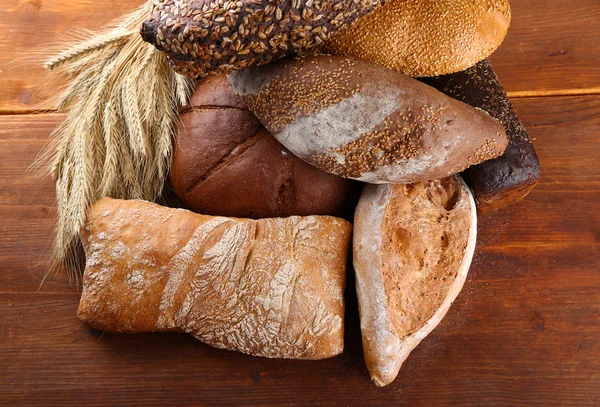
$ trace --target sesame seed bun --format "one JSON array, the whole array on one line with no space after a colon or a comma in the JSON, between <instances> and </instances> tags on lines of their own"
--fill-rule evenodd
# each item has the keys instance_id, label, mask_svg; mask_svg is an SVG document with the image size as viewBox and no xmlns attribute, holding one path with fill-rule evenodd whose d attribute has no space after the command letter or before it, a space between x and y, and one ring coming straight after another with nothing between
<instances>
[{"instance_id":1,"label":"sesame seed bun","mask_svg":"<svg viewBox=\"0 0 600 407\"><path fill-rule=\"evenodd\" d=\"M434 76L461 71L488 57L502 42L507 32L511 17L510 6L508 0L389 0L386 4L368 15L341 29L326 42L324 50L335 55L351 56L374 62L414 77Z\"/></svg>"}]
</instances>

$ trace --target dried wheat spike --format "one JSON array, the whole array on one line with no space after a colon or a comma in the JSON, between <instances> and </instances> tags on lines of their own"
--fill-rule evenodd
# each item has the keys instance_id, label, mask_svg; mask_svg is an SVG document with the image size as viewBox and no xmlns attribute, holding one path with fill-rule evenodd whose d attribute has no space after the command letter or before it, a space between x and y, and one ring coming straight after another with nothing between
<instances>
[{"instance_id":1,"label":"dried wheat spike","mask_svg":"<svg viewBox=\"0 0 600 407\"><path fill-rule=\"evenodd\" d=\"M56 74L63 74L69 78L69 86L55 97L59 111L66 113L65 121L52 133L52 142L39 157L37 167L49 165L51 174L56 182L57 208L57 221L52 272L64 264L73 282L78 283L81 270L81 247L79 239L89 206L101 198L107 196L126 199L143 199L153 201L160 199L167 173L178 114L177 107L185 103L193 88L194 81L176 74L170 67L164 55L142 40L139 34L139 25L149 16L147 6L144 5L99 33L92 33L86 40L63 45L63 50L43 65Z\"/></svg>"}]
</instances>

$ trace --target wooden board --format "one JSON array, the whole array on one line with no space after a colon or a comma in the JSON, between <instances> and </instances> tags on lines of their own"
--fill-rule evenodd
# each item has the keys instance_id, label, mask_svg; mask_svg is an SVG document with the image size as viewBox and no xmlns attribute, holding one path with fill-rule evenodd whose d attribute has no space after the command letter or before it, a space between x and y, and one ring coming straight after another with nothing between
<instances>
[{"instance_id":1,"label":"wooden board","mask_svg":"<svg viewBox=\"0 0 600 407\"><path fill-rule=\"evenodd\" d=\"M347 293L346 353L330 360L310 362L263 359L210 348L183 334L102 334L84 327L75 316L80 294L62 278L53 279L43 292L37 292L51 240L53 188L49 178L36 178L26 170L60 118L54 115L0 116L0 286L0 405L93 406L122 405L250 405L363 406L367 405L556 406L597 406L600 399L600 152L600 96L523 98L514 102L535 143L543 167L543 180L526 200L499 213L480 218L477 252L465 288L438 328L411 354L395 382L383 390L371 384L363 361L356 302L351 277Z\"/></svg>"},{"instance_id":2,"label":"wooden board","mask_svg":"<svg viewBox=\"0 0 600 407\"><path fill-rule=\"evenodd\" d=\"M570 1L558 0L511 0L512 16L512 23L505 41L491 58L494 67L511 97L527 96L594 94L600 94L600 2L596 0L574 0Z\"/></svg>"},{"instance_id":3,"label":"wooden board","mask_svg":"<svg viewBox=\"0 0 600 407\"><path fill-rule=\"evenodd\" d=\"M532 96L546 94L581 94L600 93L600 30L597 25L600 20L600 2L596 0L512 0L513 20L506 40L492 58L493 64L507 90L514 96ZM62 0L58 1L40 0L0 0L0 9L4 11L0 21L0 88L0 111L5 113L18 112L29 112L54 107L46 100L62 82L47 83L48 74L39 66L52 45L74 33L79 35L86 29L98 29L108 22L144 3L140 0Z\"/></svg>"},{"instance_id":4,"label":"wooden board","mask_svg":"<svg viewBox=\"0 0 600 407\"><path fill-rule=\"evenodd\" d=\"M59 43L72 38L80 38L85 31L97 29L144 3L142 0L0 0L0 8L3 12L0 22L0 83L0 107L4 113L16 112L23 113L43 109L52 109L53 105L47 100L64 82L59 80L50 82L49 74L41 67L47 57L54 54Z\"/></svg>"}]
</instances>

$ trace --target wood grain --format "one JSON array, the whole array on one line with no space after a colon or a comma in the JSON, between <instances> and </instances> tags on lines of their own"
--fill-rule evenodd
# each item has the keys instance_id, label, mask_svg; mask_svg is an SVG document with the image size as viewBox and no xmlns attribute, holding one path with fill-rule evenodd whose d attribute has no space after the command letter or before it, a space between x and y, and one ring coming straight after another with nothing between
<instances>
[{"instance_id":1,"label":"wood grain","mask_svg":"<svg viewBox=\"0 0 600 407\"><path fill-rule=\"evenodd\" d=\"M54 222L54 185L50 178L38 176L39 171L29 169L42 149L47 145L50 133L63 117L56 115L43 114L39 115L0 116L0 192L0 271L0 292L36 292L48 266L48 260L51 250ZM63 277L59 277L48 284L45 290L52 291L56 288L64 291L69 289Z\"/></svg>"},{"instance_id":2,"label":"wood grain","mask_svg":"<svg viewBox=\"0 0 600 407\"><path fill-rule=\"evenodd\" d=\"M513 19L507 38L491 59L504 85L511 96L600 93L600 30L597 25L600 20L600 3L596 0L512 0ZM62 82L48 83L48 75L40 66L43 56L49 54L49 47L73 34L80 34L85 30L97 29L114 19L142 4L143 0L71 0L67 1L35 0L0 0L0 8L4 13L0 21L0 84L0 113L22 113L53 108L47 99Z\"/></svg>"},{"instance_id":3,"label":"wood grain","mask_svg":"<svg viewBox=\"0 0 600 407\"><path fill-rule=\"evenodd\" d=\"M526 200L503 211L480 218L477 252L465 288L439 327L412 353L394 383L383 390L371 384L363 361L356 299L352 284L347 289L347 321L345 354L329 360L310 362L263 359L211 348L183 334L104 334L86 328L75 318L79 295L62 277L55 279L42 292L38 291L39 280L45 269L52 228L53 186L49 178L38 178L26 170L61 117L50 114L0 117L0 298L0 405L98 406L130 404L142 406L159 405L362 406L366 405L557 406L596 406L600 397L600 182L600 96L524 98L514 102L537 148L544 178Z\"/></svg>"},{"instance_id":4,"label":"wood grain","mask_svg":"<svg viewBox=\"0 0 600 407\"><path fill-rule=\"evenodd\" d=\"M56 44L72 38L80 38L85 31L97 29L144 3L144 0L76 0L72 1L60 0L0 0L0 8L3 12L0 22L0 83L0 111L6 113L16 112L25 113L35 110L52 109L53 105L47 101L56 89L65 83L61 81L50 81L48 74L41 66L44 60L55 52Z\"/></svg>"},{"instance_id":5,"label":"wood grain","mask_svg":"<svg viewBox=\"0 0 600 407\"><path fill-rule=\"evenodd\" d=\"M504 42L490 59L510 97L523 96L537 96L600 93L600 3L596 0L511 0L512 16L511 26Z\"/></svg>"}]
</instances>

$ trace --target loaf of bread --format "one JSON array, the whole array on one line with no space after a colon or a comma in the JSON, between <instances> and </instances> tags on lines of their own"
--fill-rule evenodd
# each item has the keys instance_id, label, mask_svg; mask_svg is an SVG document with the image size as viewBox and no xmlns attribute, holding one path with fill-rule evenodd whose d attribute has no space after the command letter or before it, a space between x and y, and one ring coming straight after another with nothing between
<instances>
[{"instance_id":1,"label":"loaf of bread","mask_svg":"<svg viewBox=\"0 0 600 407\"><path fill-rule=\"evenodd\" d=\"M198 215L183 209L173 209L142 201L129 201L104 198L91 207L82 237L86 258L82 295L77 315L83 322L96 329L129 333L160 331L185 332L212 346L272 358L321 359L340 354L343 349L345 265L350 242L351 224L338 218L316 216L253 220Z\"/></svg>"},{"instance_id":2,"label":"loaf of bread","mask_svg":"<svg viewBox=\"0 0 600 407\"><path fill-rule=\"evenodd\" d=\"M527 133L489 61L485 60L466 70L453 74L424 79L425 83L435 87L449 96L485 111L504 125L509 143L502 156L467 169L463 175L475 198L479 213L491 212L522 200L536 185L541 176L540 165L533 145Z\"/></svg>"},{"instance_id":3,"label":"loaf of bread","mask_svg":"<svg viewBox=\"0 0 600 407\"><path fill-rule=\"evenodd\" d=\"M203 77L210 74L225 73L250 66L263 64L320 44L339 29L383 4L383 0L205 0L152 0L152 18L144 22L141 33L144 40L154 45L168 56L175 70L184 75L192 77Z\"/></svg>"},{"instance_id":4,"label":"loaf of bread","mask_svg":"<svg viewBox=\"0 0 600 407\"><path fill-rule=\"evenodd\" d=\"M507 32L511 17L509 0L389 0L384 6L338 31L324 45L323 50L333 54L361 58L416 77L439 75L456 72L467 68L487 57L501 44Z\"/></svg>"},{"instance_id":5,"label":"loaf of bread","mask_svg":"<svg viewBox=\"0 0 600 407\"><path fill-rule=\"evenodd\" d=\"M325 171L370 183L409 183L441 178L457 173L470 166L501 155L508 143L503 126L484 112L457 101L426 85L405 75L369 62L344 57L314 56L302 59L293 58L264 66L237 71L227 77L234 90L271 133L295 155Z\"/></svg>"},{"instance_id":6,"label":"loaf of bread","mask_svg":"<svg viewBox=\"0 0 600 407\"><path fill-rule=\"evenodd\" d=\"M267 132L254 115L244 107L240 99L233 91L224 74L200 81L188 107L180 115L181 123L175 145L170 174L170 180L175 193L186 207L198 213L214 215L254 218L319 215L341 215L353 209L356 202L358 185L353 181L321 171L292 154Z\"/></svg>"},{"instance_id":7,"label":"loaf of bread","mask_svg":"<svg viewBox=\"0 0 600 407\"><path fill-rule=\"evenodd\" d=\"M471 194L458 175L446 179L406 185L368 185L364 189L355 214L353 253L365 361L373 382L379 386L385 386L394 380L402 364L409 354L439 323L462 288L474 253L476 236L476 209Z\"/></svg>"}]
</instances>

